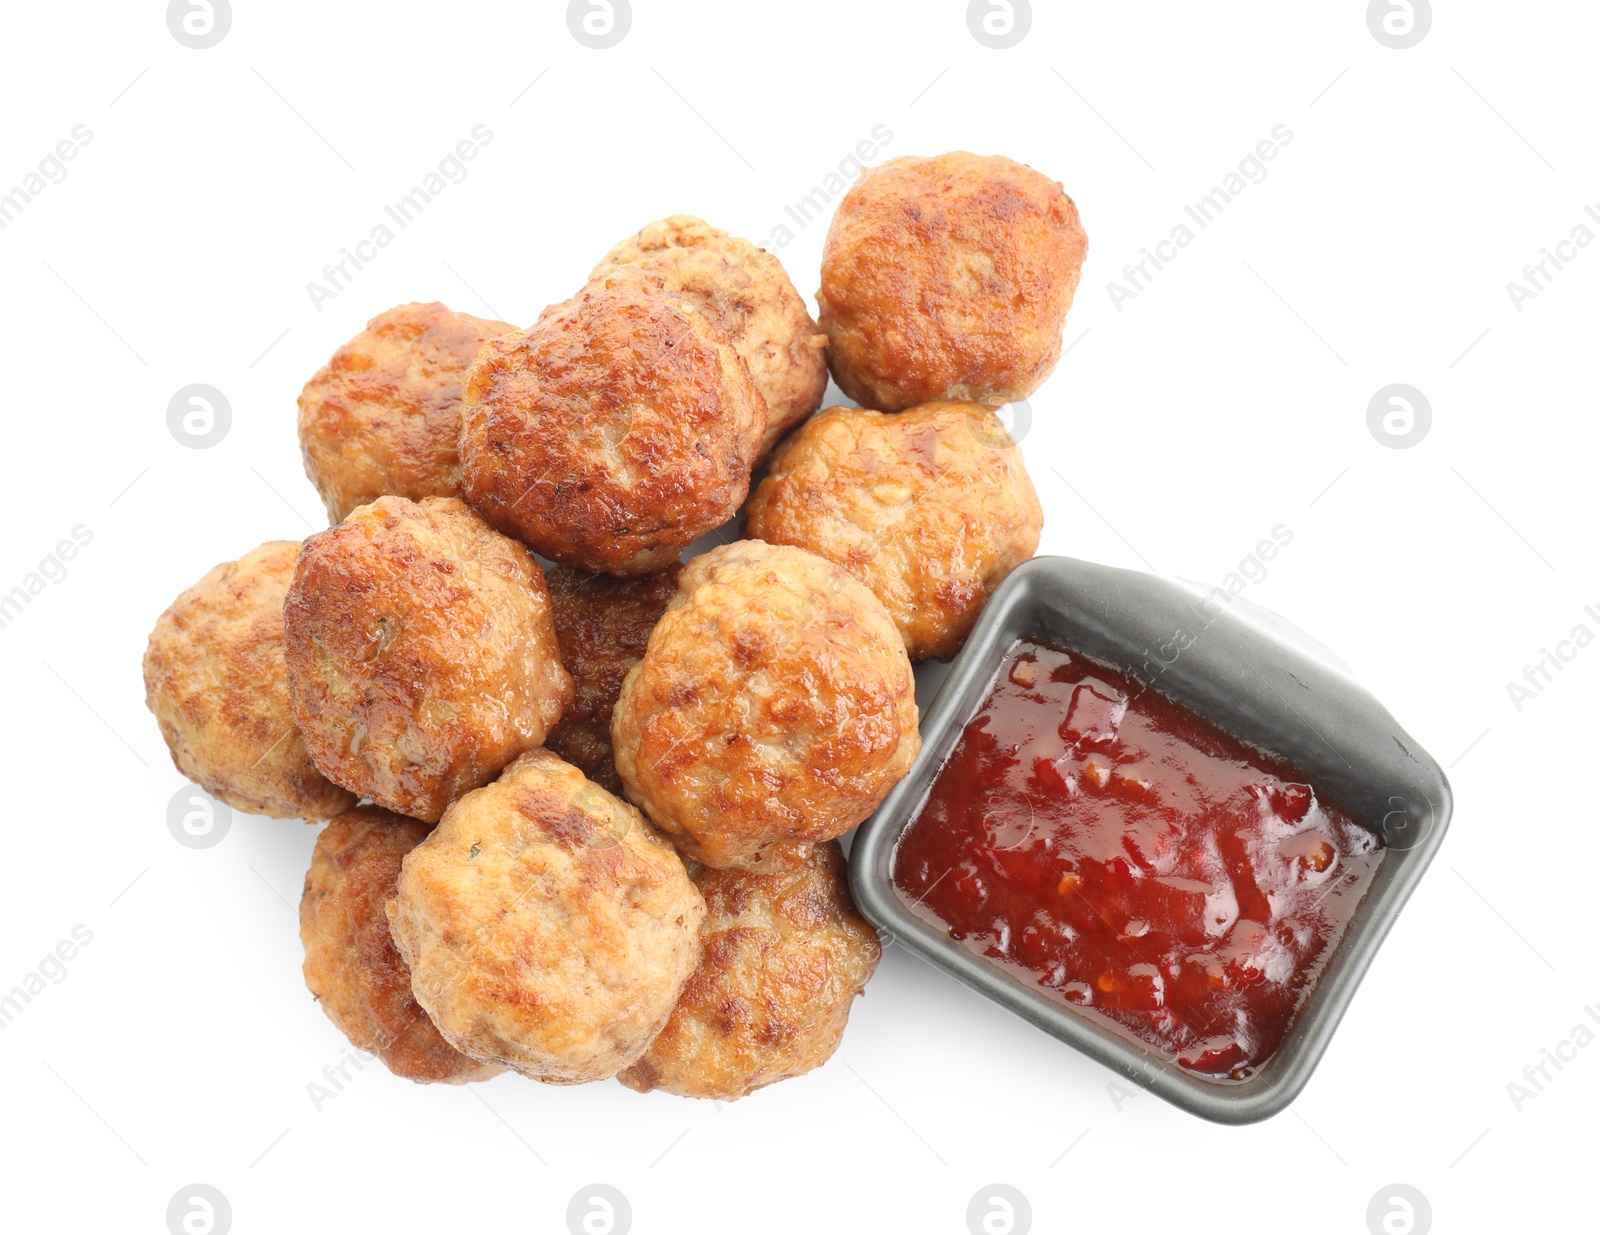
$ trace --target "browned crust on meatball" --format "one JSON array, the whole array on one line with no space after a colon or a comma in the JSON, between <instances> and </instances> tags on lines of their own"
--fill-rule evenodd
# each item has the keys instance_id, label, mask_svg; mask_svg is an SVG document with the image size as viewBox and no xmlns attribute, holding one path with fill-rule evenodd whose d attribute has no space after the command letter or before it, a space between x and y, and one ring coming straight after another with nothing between
<instances>
[{"instance_id":1,"label":"browned crust on meatball","mask_svg":"<svg viewBox=\"0 0 1600 1235\"><path fill-rule=\"evenodd\" d=\"M487 340L516 331L513 324L452 311L440 303L412 304L395 307L371 319L363 332L342 346L310 380L299 397L298 431L306 474L321 495L332 522L339 522L352 510L385 494L417 499L432 496L460 496L459 430L461 393L466 371Z\"/></svg>"},{"instance_id":2,"label":"browned crust on meatball","mask_svg":"<svg viewBox=\"0 0 1600 1235\"><path fill-rule=\"evenodd\" d=\"M757 539L800 546L833 561L867 585L890 611L913 659L953 657L966 638L988 598L1004 578L1037 550L1043 520L1042 509L1020 453L991 409L973 403L932 403L895 414L841 407L829 408L805 424L783 444L747 507L747 533Z\"/></svg>"},{"instance_id":3,"label":"browned crust on meatball","mask_svg":"<svg viewBox=\"0 0 1600 1235\"><path fill-rule=\"evenodd\" d=\"M605 276L623 265L637 266L661 277L667 288L689 297L728 338L766 401L769 420L759 453L763 457L785 433L819 407L828 381L824 350L827 343L777 257L696 217L679 214L648 224L635 235L613 247L591 273L591 280Z\"/></svg>"},{"instance_id":4,"label":"browned crust on meatball","mask_svg":"<svg viewBox=\"0 0 1600 1235\"><path fill-rule=\"evenodd\" d=\"M493 524L554 561L619 575L646 574L665 568L697 537L727 522L747 495L751 465L766 425L765 403L729 342L686 297L667 291L659 277L625 266L551 309L528 331L488 343L469 373L464 396L461 448L465 497Z\"/></svg>"},{"instance_id":5,"label":"browned crust on meatball","mask_svg":"<svg viewBox=\"0 0 1600 1235\"><path fill-rule=\"evenodd\" d=\"M572 680L561 665L543 573L525 547L493 530L458 499L385 497L352 513L342 524L308 538L284 606L291 702L312 758L330 779L391 810L433 823L454 798L485 783L521 752L539 746L572 695Z\"/></svg>"},{"instance_id":6,"label":"browned crust on meatball","mask_svg":"<svg viewBox=\"0 0 1600 1235\"><path fill-rule=\"evenodd\" d=\"M637 1062L618 1075L621 1083L642 1093L658 1088L681 1096L732 1101L764 1086L808 1072L829 1060L840 1042L852 1004L876 968L881 948L876 934L855 909L848 890L845 857L836 841L814 846L806 856L765 873L702 868L693 876L707 904L700 962L661 1033Z\"/></svg>"},{"instance_id":7,"label":"browned crust on meatball","mask_svg":"<svg viewBox=\"0 0 1600 1235\"><path fill-rule=\"evenodd\" d=\"M1077 287L1088 244L1075 205L1060 184L1008 158L957 152L930 158L907 155L866 172L840 203L825 241L818 322L830 338L829 365L840 388L861 405L891 412L935 400L975 401L996 405L1026 397L1044 381L1060 358L1063 326Z\"/></svg>"},{"instance_id":8,"label":"browned crust on meatball","mask_svg":"<svg viewBox=\"0 0 1600 1235\"><path fill-rule=\"evenodd\" d=\"M575 693L559 724L546 737L545 746L580 769L588 778L619 797L624 791L613 761L611 737L612 712L626 674L644 653L651 631L675 594L680 567L676 565L658 574L626 580L558 565L546 574L563 664L574 679Z\"/></svg>"},{"instance_id":9,"label":"browned crust on meatball","mask_svg":"<svg viewBox=\"0 0 1600 1235\"><path fill-rule=\"evenodd\" d=\"M330 822L318 838L300 902L300 931L305 953L303 970L307 986L329 1018L358 1050L376 1054L393 1074L421 1082L461 1083L489 1079L501 1069L465 1056L446 1043L413 996L409 971L393 945L385 912L386 901L392 899L404 856L430 832L426 824L375 808L361 808Z\"/></svg>"},{"instance_id":10,"label":"browned crust on meatball","mask_svg":"<svg viewBox=\"0 0 1600 1235\"><path fill-rule=\"evenodd\" d=\"M495 782L456 801L432 836L406 856L394 899L386 907L397 948L411 969L414 994L446 1039L465 1053L549 1083L573 1084L608 1078L635 1061L660 1031L698 960L704 904L675 852L632 807L599 788L553 754L541 749L522 756Z\"/></svg>"},{"instance_id":11,"label":"browned crust on meatball","mask_svg":"<svg viewBox=\"0 0 1600 1235\"><path fill-rule=\"evenodd\" d=\"M625 679L613 717L614 761L629 795L689 856L719 868L747 864L773 843L805 844L834 838L865 819L910 767L920 745L912 668L891 617L870 591L840 568L805 550L746 540L715 549L684 566L677 595L651 635L645 655Z\"/></svg>"},{"instance_id":12,"label":"browned crust on meatball","mask_svg":"<svg viewBox=\"0 0 1600 1235\"><path fill-rule=\"evenodd\" d=\"M355 796L327 780L315 767L292 717L284 648L283 604L301 547L297 541L271 541L235 560L215 567L174 601L158 620L149 638L143 664L147 708L155 715L177 770L221 801L238 810L281 818L327 819L353 807Z\"/></svg>"}]
</instances>

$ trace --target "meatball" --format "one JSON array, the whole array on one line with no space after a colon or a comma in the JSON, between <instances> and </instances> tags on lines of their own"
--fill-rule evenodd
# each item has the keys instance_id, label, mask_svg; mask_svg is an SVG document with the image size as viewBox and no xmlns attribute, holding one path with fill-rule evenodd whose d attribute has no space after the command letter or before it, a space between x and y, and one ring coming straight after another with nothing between
<instances>
[{"instance_id":1,"label":"meatball","mask_svg":"<svg viewBox=\"0 0 1600 1235\"><path fill-rule=\"evenodd\" d=\"M837 566L801 549L745 540L715 549L684 566L677 595L652 633L644 656L625 678L612 725L616 767L630 797L691 857L719 868L759 862L768 846L787 846L798 854L810 843L834 838L863 821L910 768L920 745L912 669L891 617L868 589Z\"/></svg>"},{"instance_id":2,"label":"meatball","mask_svg":"<svg viewBox=\"0 0 1600 1235\"><path fill-rule=\"evenodd\" d=\"M623 576L659 571L678 559L681 548L729 520L747 495L751 466L766 425L765 403L731 345L689 299L669 291L657 276L624 266L551 309L528 331L490 342L467 375L461 443L466 498L492 523L554 561Z\"/></svg>"},{"instance_id":3,"label":"meatball","mask_svg":"<svg viewBox=\"0 0 1600 1235\"><path fill-rule=\"evenodd\" d=\"M517 755L540 745L572 696L572 680L561 664L543 573L525 547L491 529L458 499L383 497L306 542L284 608L291 703L311 756L330 779L388 809L433 823L454 798L485 783Z\"/></svg>"},{"instance_id":4,"label":"meatball","mask_svg":"<svg viewBox=\"0 0 1600 1235\"><path fill-rule=\"evenodd\" d=\"M393 946L384 906L393 896L404 856L429 834L427 825L375 808L364 808L342 815L327 826L318 838L300 904L301 937L305 952L305 982L327 1015L356 1048L376 1054L395 1075L422 1082L460 1083L489 1079L501 1070L463 1055L447 1044L412 995L410 973Z\"/></svg>"},{"instance_id":5,"label":"meatball","mask_svg":"<svg viewBox=\"0 0 1600 1235\"><path fill-rule=\"evenodd\" d=\"M971 400L996 405L1026 397L1044 381L1060 357L1064 321L1075 294L1088 243L1075 205L1058 183L1010 159L957 152L932 158L900 157L866 173L841 200L824 245L819 322L829 338L829 364L841 389L859 404L891 412L934 400Z\"/></svg>"},{"instance_id":6,"label":"meatball","mask_svg":"<svg viewBox=\"0 0 1600 1235\"><path fill-rule=\"evenodd\" d=\"M399 952L411 969L414 994L449 1043L465 1053L549 1083L570 1084L605 1079L632 1063L659 1033L697 962L704 903L676 853L633 808L585 779L581 772L546 750L524 754L495 782L456 801L432 835L406 856L388 916Z\"/></svg>"},{"instance_id":7,"label":"meatball","mask_svg":"<svg viewBox=\"0 0 1600 1235\"><path fill-rule=\"evenodd\" d=\"M637 1062L618 1075L623 1084L642 1093L658 1088L685 1097L733 1100L769 1084L802 1074L826 1062L838 1047L852 1003L875 970L881 952L877 935L853 908L846 881L846 861L837 841L814 846L809 854L762 873L701 867L693 877L707 904L707 917L701 931L701 959L662 1032Z\"/></svg>"},{"instance_id":8,"label":"meatball","mask_svg":"<svg viewBox=\"0 0 1600 1235\"><path fill-rule=\"evenodd\" d=\"M401 305L370 320L365 331L341 347L307 384L299 397L298 431L306 473L324 501L331 521L337 523L357 507L386 494L416 499L432 496L460 496L459 430L461 393L466 371L487 340L516 331L515 325L454 312L439 303Z\"/></svg>"},{"instance_id":9,"label":"meatball","mask_svg":"<svg viewBox=\"0 0 1600 1235\"><path fill-rule=\"evenodd\" d=\"M1019 452L992 411L976 403L931 403L897 414L840 407L831 408L806 423L784 443L747 507L747 533L754 538L803 547L840 565L872 590L892 615L912 659L954 656L990 595L1011 570L1034 554L1040 538L1043 512Z\"/></svg>"},{"instance_id":10,"label":"meatball","mask_svg":"<svg viewBox=\"0 0 1600 1235\"><path fill-rule=\"evenodd\" d=\"M614 766L611 739L611 716L625 675L644 653L649 635L677 590L678 565L658 574L629 579L587 573L563 566L554 567L547 575L562 660L575 682L575 695L558 725L547 735L545 746L579 768L588 778L618 796L624 791Z\"/></svg>"},{"instance_id":11,"label":"meatball","mask_svg":"<svg viewBox=\"0 0 1600 1235\"><path fill-rule=\"evenodd\" d=\"M693 216L676 215L646 225L637 235L615 245L589 276L600 279L623 265L635 265L659 276L668 288L691 300L729 339L767 404L769 422L758 453L763 456L785 433L819 407L828 381L824 352L828 337L821 333L776 257Z\"/></svg>"},{"instance_id":12,"label":"meatball","mask_svg":"<svg viewBox=\"0 0 1600 1235\"><path fill-rule=\"evenodd\" d=\"M149 638L143 662L147 707L155 716L177 769L219 800L238 810L280 818L328 819L353 807L355 796L326 779L316 768L292 717L285 654L283 606L301 547L294 541L270 541L233 562L221 563L185 592L160 616Z\"/></svg>"}]
</instances>

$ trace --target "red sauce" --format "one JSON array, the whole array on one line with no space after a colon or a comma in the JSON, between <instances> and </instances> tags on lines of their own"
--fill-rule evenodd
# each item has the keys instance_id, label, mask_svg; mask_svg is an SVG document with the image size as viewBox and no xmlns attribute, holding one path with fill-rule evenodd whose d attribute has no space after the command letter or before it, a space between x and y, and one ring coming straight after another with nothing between
<instances>
[{"instance_id":1,"label":"red sauce","mask_svg":"<svg viewBox=\"0 0 1600 1235\"><path fill-rule=\"evenodd\" d=\"M915 910L969 948L1087 1015L1111 1022L1173 1063L1213 1079L1245 1079L1275 1052L1375 874L1383 855L1377 838L1314 793L1293 771L1159 694L1084 656L1024 641L1010 651L988 698L968 725L896 851L893 881Z\"/></svg>"}]
</instances>

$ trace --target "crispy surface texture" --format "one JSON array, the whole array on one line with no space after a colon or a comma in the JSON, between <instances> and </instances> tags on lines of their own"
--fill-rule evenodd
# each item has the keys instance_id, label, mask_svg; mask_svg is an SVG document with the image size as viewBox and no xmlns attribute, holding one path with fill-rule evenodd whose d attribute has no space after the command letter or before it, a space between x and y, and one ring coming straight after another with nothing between
<instances>
[{"instance_id":1,"label":"crispy surface texture","mask_svg":"<svg viewBox=\"0 0 1600 1235\"><path fill-rule=\"evenodd\" d=\"M628 264L658 274L668 289L686 296L728 337L768 405L768 424L759 452L763 457L786 432L819 408L827 382L826 341L777 257L694 216L675 215L647 224L636 235L615 245L589 275L592 281Z\"/></svg>"},{"instance_id":2,"label":"crispy surface texture","mask_svg":"<svg viewBox=\"0 0 1600 1235\"><path fill-rule=\"evenodd\" d=\"M958 651L991 593L1009 573L1036 552L1044 517L1019 451L992 410L974 403L930 403L896 414L835 406L812 418L784 443L746 509L748 536L802 547L833 561L869 587L891 613L912 658L950 658Z\"/></svg>"},{"instance_id":3,"label":"crispy surface texture","mask_svg":"<svg viewBox=\"0 0 1600 1235\"><path fill-rule=\"evenodd\" d=\"M410 973L392 943L384 907L394 893L404 856L428 835L428 825L376 808L361 808L335 818L319 835L300 901L300 931L305 953L303 972L308 987L330 1019L357 1049L376 1054L394 1074L420 1082L462 1083L488 1079L502 1070L463 1055L447 1044L412 995Z\"/></svg>"},{"instance_id":4,"label":"crispy surface texture","mask_svg":"<svg viewBox=\"0 0 1600 1235\"><path fill-rule=\"evenodd\" d=\"M675 562L683 546L730 519L747 496L750 470L767 423L764 401L732 346L688 297L669 291L657 275L623 266L548 310L530 330L490 342L469 373L464 397L461 445L465 496L492 524L554 561L620 576L653 573Z\"/></svg>"},{"instance_id":5,"label":"crispy surface texture","mask_svg":"<svg viewBox=\"0 0 1600 1235\"><path fill-rule=\"evenodd\" d=\"M458 499L385 497L352 513L344 522L307 540L284 606L291 702L311 756L327 777L388 809L433 823L456 797L485 783L518 754L540 745L572 696L572 680L562 666L542 570L523 546L489 527Z\"/></svg>"},{"instance_id":6,"label":"crispy surface texture","mask_svg":"<svg viewBox=\"0 0 1600 1235\"><path fill-rule=\"evenodd\" d=\"M316 769L292 717L285 657L283 605L301 547L296 541L271 541L232 562L220 563L162 613L149 637L143 663L147 707L154 714L178 771L238 811L281 818L328 819L353 807L355 796L329 781Z\"/></svg>"},{"instance_id":7,"label":"crispy surface texture","mask_svg":"<svg viewBox=\"0 0 1600 1235\"><path fill-rule=\"evenodd\" d=\"M1075 205L1058 183L1008 158L956 152L931 158L903 156L865 173L841 200L825 242L819 303L821 327L829 336L829 364L841 389L861 405L892 412L935 400L977 401L995 406L1027 396L1045 380L1060 357L1063 325L1076 290L1088 243Z\"/></svg>"},{"instance_id":8,"label":"crispy surface texture","mask_svg":"<svg viewBox=\"0 0 1600 1235\"><path fill-rule=\"evenodd\" d=\"M331 522L338 523L355 508L388 494L419 500L429 496L460 496L459 430L461 393L466 371L487 340L516 331L515 325L452 311L440 303L396 306L372 319L363 332L339 348L306 385L299 398L298 431L306 474L325 502Z\"/></svg>"},{"instance_id":9,"label":"crispy surface texture","mask_svg":"<svg viewBox=\"0 0 1600 1235\"><path fill-rule=\"evenodd\" d=\"M644 658L627 675L613 717L614 762L629 795L690 857L716 867L748 865L770 845L802 846L836 837L865 819L909 768L920 746L912 669L891 617L871 592L839 567L802 549L747 540L723 546L690 561L680 575L678 593L651 635Z\"/></svg>"},{"instance_id":10,"label":"crispy surface texture","mask_svg":"<svg viewBox=\"0 0 1600 1235\"><path fill-rule=\"evenodd\" d=\"M387 912L398 950L411 969L414 994L446 1039L463 1052L549 1083L574 1084L611 1077L638 1057L661 1030L697 962L704 903L674 849L632 807L585 779L581 772L546 750L524 754L495 782L455 802L432 835L408 854Z\"/></svg>"},{"instance_id":11,"label":"crispy surface texture","mask_svg":"<svg viewBox=\"0 0 1600 1235\"><path fill-rule=\"evenodd\" d=\"M650 633L675 594L680 567L675 565L663 572L630 580L558 566L546 573L563 664L574 679L575 693L559 724L547 735L545 746L579 768L587 777L615 795L623 795L623 786L614 766L611 738L611 715L626 674L644 653Z\"/></svg>"},{"instance_id":12,"label":"crispy surface texture","mask_svg":"<svg viewBox=\"0 0 1600 1235\"><path fill-rule=\"evenodd\" d=\"M701 932L701 959L664 1029L641 1058L617 1078L640 1093L658 1089L686 1097L734 1100L763 1086L808 1072L826 1062L839 1045L852 1003L875 970L881 952L878 936L856 911L848 891L845 858L837 842L826 842L766 873L701 867L693 877L706 901L707 916Z\"/></svg>"}]
</instances>

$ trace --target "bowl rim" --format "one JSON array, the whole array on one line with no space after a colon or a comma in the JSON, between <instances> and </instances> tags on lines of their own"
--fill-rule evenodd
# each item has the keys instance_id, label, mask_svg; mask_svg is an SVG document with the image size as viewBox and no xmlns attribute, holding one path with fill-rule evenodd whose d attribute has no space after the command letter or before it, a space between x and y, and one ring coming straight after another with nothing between
<instances>
[{"instance_id":1,"label":"bowl rim","mask_svg":"<svg viewBox=\"0 0 1600 1235\"><path fill-rule=\"evenodd\" d=\"M1014 571L993 594L921 721L922 748L912 769L854 835L849 874L856 906L882 933L1027 1021L1179 1108L1216 1123L1241 1124L1264 1120L1285 1110L1306 1086L1383 940L1445 839L1454 802L1445 773L1370 692L1352 678L1215 602L1213 615L1183 583L1061 556L1032 558ZM1020 637L1043 640L1120 667L1232 734L1287 761L1321 792L1327 782L1338 787L1329 797L1386 843L1384 861L1299 1009L1285 1040L1253 1077L1239 1082L1208 1081L1167 1061L1129 1034L1091 1019L970 951L915 913L891 882L894 847L918 814L959 735L992 687L1003 658ZM1151 641L1204 610L1208 615L1197 636L1151 669Z\"/></svg>"}]
</instances>

